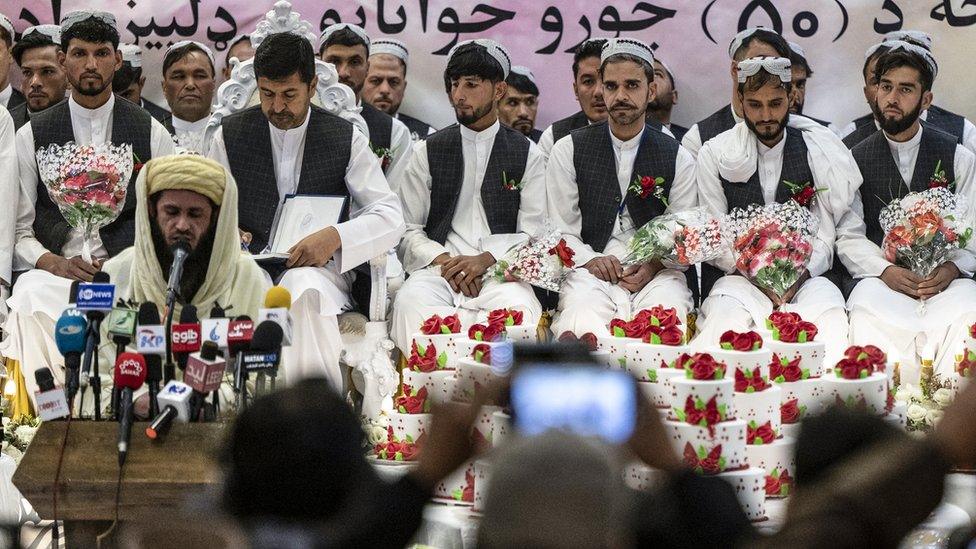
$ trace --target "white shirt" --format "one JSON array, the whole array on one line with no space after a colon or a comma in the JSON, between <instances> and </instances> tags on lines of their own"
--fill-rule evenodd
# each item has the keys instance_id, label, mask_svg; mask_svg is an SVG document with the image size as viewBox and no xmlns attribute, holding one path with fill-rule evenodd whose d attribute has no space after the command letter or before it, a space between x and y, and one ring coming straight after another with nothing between
<instances>
[{"instance_id":1,"label":"white shirt","mask_svg":"<svg viewBox=\"0 0 976 549\"><path fill-rule=\"evenodd\" d=\"M429 238L425 231L429 212L432 183L425 141L417 142L403 179L400 191L407 227L399 251L405 270L410 273L428 266L435 258L444 253L452 255L475 255L489 251L498 261L512 247L541 232L545 226L546 206L545 161L537 146L530 141L528 154L520 192L520 204L516 227L518 234L491 234L481 196L481 190L494 142L500 125L498 120L491 126L479 133L460 125L463 165L463 179L450 230L443 245Z\"/></svg>"},{"instance_id":2,"label":"white shirt","mask_svg":"<svg viewBox=\"0 0 976 549\"><path fill-rule=\"evenodd\" d=\"M84 244L83 231L71 228L62 250L48 250L34 237L33 226L39 179L35 154L33 131L29 122L17 132L16 138L21 198L17 216L15 269L20 270L34 267L38 259L48 251L68 258L80 255ZM78 104L70 94L68 101L74 138L79 145L102 144L111 142L112 114L116 99L113 93L105 104L95 109L87 109ZM153 158L176 153L172 138L160 122L151 118L150 149ZM92 256L102 258L108 256L97 234L92 243ZM127 196L127 200L136 200L135 196ZM139 159L144 162L149 159Z\"/></svg>"},{"instance_id":3,"label":"white shirt","mask_svg":"<svg viewBox=\"0 0 976 549\"><path fill-rule=\"evenodd\" d=\"M18 177L17 157L15 141L15 132L12 118L4 109L0 108L0 202L8 212L17 211L20 192ZM16 230L16 217L12 215L6 215L0 225L0 278L4 284L10 284L11 278Z\"/></svg>"},{"instance_id":4,"label":"white shirt","mask_svg":"<svg viewBox=\"0 0 976 549\"><path fill-rule=\"evenodd\" d=\"M886 260L880 247L866 237L866 224L864 220L863 203L859 189L851 189L852 200L848 211L841 217L837 227L837 254L854 278L877 277L892 263ZM961 145L956 145L953 163L956 194L967 197L970 205L976 203L976 155ZM888 139L890 150L904 182L910 182L913 176L922 134L925 129L920 129L914 137L903 143L898 143ZM976 269L976 257L970 250L957 250L953 255L953 262L964 276L970 276ZM966 215L969 219L968 226L972 226L974 215L972 205Z\"/></svg>"},{"instance_id":5,"label":"white shirt","mask_svg":"<svg viewBox=\"0 0 976 549\"><path fill-rule=\"evenodd\" d=\"M686 133L680 143L696 158L703 145L698 123L695 123ZM733 118L736 124L743 121L742 117L735 113L730 104L726 107L730 110Z\"/></svg>"},{"instance_id":6,"label":"white shirt","mask_svg":"<svg viewBox=\"0 0 976 549\"><path fill-rule=\"evenodd\" d=\"M975 154L976 154L976 126L968 119L964 119L964 123L962 141L962 145ZM857 127L853 121L840 130L839 134L842 138L854 132ZM920 119L924 121L927 120L928 109L920 114ZM880 125L874 119L875 128L880 129Z\"/></svg>"},{"instance_id":7,"label":"white shirt","mask_svg":"<svg viewBox=\"0 0 976 549\"><path fill-rule=\"evenodd\" d=\"M580 267L596 257L610 255L622 258L627 254L627 245L639 227L635 227L626 206L615 221L610 240L601 254L581 240L582 217L579 205L579 192L574 157L574 145L571 136L566 136L554 145L549 159L546 181L550 218L555 227L563 232L569 245L576 253L575 261ZM697 206L697 192L695 188L694 159L683 147L679 147L675 162L675 174L668 199L668 212L682 211ZM633 166L644 131L654 131L646 127L636 136L624 142L611 133L611 139L617 164L617 178L621 193L625 198L633 178ZM658 200L649 196L646 200Z\"/></svg>"},{"instance_id":8,"label":"white shirt","mask_svg":"<svg viewBox=\"0 0 976 549\"><path fill-rule=\"evenodd\" d=\"M7 107L12 96L13 90L12 86L8 82L8 85L2 90L0 90L0 105Z\"/></svg>"},{"instance_id":9,"label":"white shirt","mask_svg":"<svg viewBox=\"0 0 976 549\"><path fill-rule=\"evenodd\" d=\"M200 154L203 154L205 148L203 142L207 125L209 121L209 115L195 122L191 122L185 121L173 115L171 120L175 132L174 141L177 147Z\"/></svg>"},{"instance_id":10,"label":"white shirt","mask_svg":"<svg viewBox=\"0 0 976 549\"><path fill-rule=\"evenodd\" d=\"M735 133L726 132L708 142L699 150L696 173L699 203L707 209L710 215L719 218L729 213L728 202L722 185L719 167L720 150ZM829 198L830 189L817 193L811 211L819 219L818 232L813 242L813 251L807 267L811 277L820 276L832 267L835 236L835 223ZM765 204L775 203L781 175L786 138L784 133L784 138L771 148L761 142L757 142L757 170ZM826 188L832 183L828 174L821 173L816 164L807 156L813 179L814 189ZM729 273L735 270L735 263L731 251L711 261L717 268ZM749 139L756 139L753 133L749 132ZM802 184L807 182L795 181L791 183ZM733 184L746 184L743 182L729 182Z\"/></svg>"},{"instance_id":11,"label":"white shirt","mask_svg":"<svg viewBox=\"0 0 976 549\"><path fill-rule=\"evenodd\" d=\"M349 161L346 168L345 183L351 199L349 220L335 225L341 241L341 248L333 257L341 273L347 272L375 257L382 255L395 246L403 232L403 217L399 202L383 175L378 160L370 148L368 139L359 130L353 130L351 140ZM297 190L301 175L301 168L310 113L300 127L286 131L277 130L269 121L268 125L272 138L272 155L280 200ZM207 155L231 171L221 126L215 133ZM278 212L280 203L266 206Z\"/></svg>"}]
</instances>

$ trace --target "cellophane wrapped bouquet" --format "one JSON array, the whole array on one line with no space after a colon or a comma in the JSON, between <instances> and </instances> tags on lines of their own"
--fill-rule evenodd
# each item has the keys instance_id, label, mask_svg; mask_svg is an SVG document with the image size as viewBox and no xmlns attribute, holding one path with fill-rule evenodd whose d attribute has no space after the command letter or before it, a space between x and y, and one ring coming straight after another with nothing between
<instances>
[{"instance_id":1,"label":"cellophane wrapped bouquet","mask_svg":"<svg viewBox=\"0 0 976 549\"><path fill-rule=\"evenodd\" d=\"M818 228L818 220L808 209L791 200L786 202L761 205L754 204L745 209L736 208L729 213L724 222L725 231L732 246L736 269L758 286L770 290L782 298L799 279L813 254L813 244Z\"/></svg>"},{"instance_id":2,"label":"cellophane wrapped bouquet","mask_svg":"<svg viewBox=\"0 0 976 549\"><path fill-rule=\"evenodd\" d=\"M499 281L522 281L546 290L558 291L562 283L575 265L573 259L575 252L569 247L559 231L546 230L543 234L531 237L526 243L513 247L485 273L486 278L493 278Z\"/></svg>"},{"instance_id":3,"label":"cellophane wrapped bouquet","mask_svg":"<svg viewBox=\"0 0 976 549\"><path fill-rule=\"evenodd\" d=\"M116 219L125 204L128 184L134 165L132 149L130 144L116 145L112 144L84 145L69 142L64 144L52 144L37 151L36 156L40 177L47 189L50 198L58 207L64 218L72 228L81 230L84 234L83 259L91 262L92 240L98 230Z\"/></svg>"},{"instance_id":4,"label":"cellophane wrapped bouquet","mask_svg":"<svg viewBox=\"0 0 976 549\"><path fill-rule=\"evenodd\" d=\"M704 208L699 207L675 213L669 213L656 217L638 229L628 244L628 253L621 263L626 266L641 264L656 259L678 265L692 265L715 258L724 250L725 242L721 221L709 215Z\"/></svg>"}]
</instances>

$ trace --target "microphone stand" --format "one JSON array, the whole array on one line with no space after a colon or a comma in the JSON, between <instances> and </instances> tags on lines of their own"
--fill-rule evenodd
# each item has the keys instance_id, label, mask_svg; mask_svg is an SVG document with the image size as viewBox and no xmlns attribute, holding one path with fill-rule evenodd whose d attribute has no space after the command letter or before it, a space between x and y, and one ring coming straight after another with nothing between
<instances>
[{"instance_id":1,"label":"microphone stand","mask_svg":"<svg viewBox=\"0 0 976 549\"><path fill-rule=\"evenodd\" d=\"M98 373L98 348L100 344L100 337L99 322L93 320L88 323L85 350L83 361L82 370L88 372L88 381L92 388L95 406L94 411L94 420L101 420L100 403L100 379ZM83 408L85 388L81 386L80 390L79 407L79 417L81 417Z\"/></svg>"},{"instance_id":2,"label":"microphone stand","mask_svg":"<svg viewBox=\"0 0 976 549\"><path fill-rule=\"evenodd\" d=\"M168 292L166 304L166 316L164 324L165 334L165 352L164 375L164 384L175 379L175 365L173 361L172 342L172 338L173 310L176 299L175 292Z\"/></svg>"}]
</instances>

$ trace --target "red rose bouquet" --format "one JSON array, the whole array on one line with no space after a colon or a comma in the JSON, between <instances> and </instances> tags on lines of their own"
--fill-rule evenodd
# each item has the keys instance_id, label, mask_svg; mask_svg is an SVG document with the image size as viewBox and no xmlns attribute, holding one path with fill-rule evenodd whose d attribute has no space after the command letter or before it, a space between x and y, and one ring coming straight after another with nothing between
<instances>
[{"instance_id":1,"label":"red rose bouquet","mask_svg":"<svg viewBox=\"0 0 976 549\"><path fill-rule=\"evenodd\" d=\"M526 243L513 247L486 272L485 277L503 281L522 281L537 287L552 291L559 291L561 285L575 265L573 258L575 254L558 231L550 231L540 236L533 236Z\"/></svg>"},{"instance_id":2,"label":"red rose bouquet","mask_svg":"<svg viewBox=\"0 0 976 549\"><path fill-rule=\"evenodd\" d=\"M707 214L705 208L700 207L680 212L664 214L653 219L637 230L628 244L628 252L621 262L625 266L641 264L654 260L666 261L678 265L692 265L717 257L723 249L725 242L720 221Z\"/></svg>"}]
</instances>

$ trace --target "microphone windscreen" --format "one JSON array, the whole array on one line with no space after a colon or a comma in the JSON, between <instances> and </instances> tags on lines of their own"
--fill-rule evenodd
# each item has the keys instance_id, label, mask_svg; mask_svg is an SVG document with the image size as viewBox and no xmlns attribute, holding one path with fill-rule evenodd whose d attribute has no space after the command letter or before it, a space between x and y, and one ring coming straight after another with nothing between
<instances>
[{"instance_id":1,"label":"microphone windscreen","mask_svg":"<svg viewBox=\"0 0 976 549\"><path fill-rule=\"evenodd\" d=\"M110 283L111 279L109 274L102 271L99 271L94 274L92 283L100 283L105 284Z\"/></svg>"},{"instance_id":2,"label":"microphone windscreen","mask_svg":"<svg viewBox=\"0 0 976 549\"><path fill-rule=\"evenodd\" d=\"M291 296L289 291L285 288L281 286L272 286L265 295L264 308L281 308L290 309L291 303Z\"/></svg>"},{"instance_id":3,"label":"microphone windscreen","mask_svg":"<svg viewBox=\"0 0 976 549\"><path fill-rule=\"evenodd\" d=\"M145 302L140 305L138 313L138 322L139 326L157 325L161 323L159 310L156 304L152 302Z\"/></svg>"},{"instance_id":4,"label":"microphone windscreen","mask_svg":"<svg viewBox=\"0 0 976 549\"><path fill-rule=\"evenodd\" d=\"M215 342L211 341L204 341L201 347L200 354L202 359L206 360L211 361L215 360L219 352L219 348Z\"/></svg>"},{"instance_id":5,"label":"microphone windscreen","mask_svg":"<svg viewBox=\"0 0 976 549\"><path fill-rule=\"evenodd\" d=\"M191 304L187 304L182 308L179 320L180 324L194 323L198 323L199 319L197 313L197 307Z\"/></svg>"},{"instance_id":6,"label":"microphone windscreen","mask_svg":"<svg viewBox=\"0 0 976 549\"><path fill-rule=\"evenodd\" d=\"M141 354L127 352L119 355L116 361L114 372L114 384L118 389L129 388L134 390L140 388L145 382L147 375L147 369L145 359Z\"/></svg>"},{"instance_id":7,"label":"microphone windscreen","mask_svg":"<svg viewBox=\"0 0 976 549\"><path fill-rule=\"evenodd\" d=\"M50 369L46 367L35 369L35 380L37 385L41 392L43 392L54 389L54 380L53 375Z\"/></svg>"},{"instance_id":8,"label":"microphone windscreen","mask_svg":"<svg viewBox=\"0 0 976 549\"><path fill-rule=\"evenodd\" d=\"M284 336L282 328L276 323L272 321L263 321L255 328L250 347L252 351L274 352L280 350Z\"/></svg>"},{"instance_id":9,"label":"microphone windscreen","mask_svg":"<svg viewBox=\"0 0 976 549\"><path fill-rule=\"evenodd\" d=\"M73 352L81 352L85 346L85 334L87 327L87 322L84 317L72 315L64 315L59 318L56 324L55 335L56 344L59 351L63 355Z\"/></svg>"},{"instance_id":10,"label":"microphone windscreen","mask_svg":"<svg viewBox=\"0 0 976 549\"><path fill-rule=\"evenodd\" d=\"M233 319L236 321L251 321L252 319L250 316L246 315L239 315Z\"/></svg>"}]
</instances>

